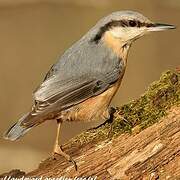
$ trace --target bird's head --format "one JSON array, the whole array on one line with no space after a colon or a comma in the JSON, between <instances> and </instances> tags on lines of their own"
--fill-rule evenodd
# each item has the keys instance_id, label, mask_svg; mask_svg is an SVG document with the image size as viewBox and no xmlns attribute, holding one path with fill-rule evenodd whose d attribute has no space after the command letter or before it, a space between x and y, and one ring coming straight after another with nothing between
<instances>
[{"instance_id":1,"label":"bird's head","mask_svg":"<svg viewBox=\"0 0 180 180\"><path fill-rule=\"evenodd\" d=\"M145 34L149 32L157 31L161 31L175 28L175 26L167 24L160 23L156 23L150 20L141 14L137 12L131 11L119 11L111 14L100 20L95 27L98 29L98 30L93 40L97 42L107 35L107 34L113 38L120 41L123 45L127 44L131 44L132 42Z\"/></svg>"}]
</instances>

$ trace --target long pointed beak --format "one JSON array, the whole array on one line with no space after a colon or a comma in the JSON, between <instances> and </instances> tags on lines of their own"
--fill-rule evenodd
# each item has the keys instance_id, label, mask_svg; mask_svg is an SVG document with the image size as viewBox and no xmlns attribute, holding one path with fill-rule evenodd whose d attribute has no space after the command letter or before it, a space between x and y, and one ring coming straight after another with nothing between
<instances>
[{"instance_id":1,"label":"long pointed beak","mask_svg":"<svg viewBox=\"0 0 180 180\"><path fill-rule=\"evenodd\" d=\"M154 25L153 23L153 26L147 28L149 32L150 31L162 31L171 29L175 29L176 27L173 25L159 23L155 23Z\"/></svg>"}]
</instances>

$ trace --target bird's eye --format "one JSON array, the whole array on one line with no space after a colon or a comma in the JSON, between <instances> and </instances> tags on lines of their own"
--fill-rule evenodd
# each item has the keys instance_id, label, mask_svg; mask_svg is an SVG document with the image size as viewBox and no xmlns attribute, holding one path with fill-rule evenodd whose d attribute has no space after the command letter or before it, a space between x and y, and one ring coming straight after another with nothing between
<instances>
[{"instance_id":1,"label":"bird's eye","mask_svg":"<svg viewBox=\"0 0 180 180\"><path fill-rule=\"evenodd\" d=\"M137 26L137 25L136 21L130 20L129 22L129 26L133 27Z\"/></svg>"}]
</instances>

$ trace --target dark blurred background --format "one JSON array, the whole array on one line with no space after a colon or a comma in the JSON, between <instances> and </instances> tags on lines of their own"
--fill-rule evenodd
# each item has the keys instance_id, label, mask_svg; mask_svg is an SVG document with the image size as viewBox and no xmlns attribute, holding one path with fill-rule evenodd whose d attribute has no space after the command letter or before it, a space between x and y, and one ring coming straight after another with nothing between
<instances>
[{"instance_id":1,"label":"dark blurred background","mask_svg":"<svg viewBox=\"0 0 180 180\"><path fill-rule=\"evenodd\" d=\"M140 12L154 21L173 24L179 27L180 11L180 0L140 0L136 1L128 0L100 0L102 1L92 0L86 1L80 0L0 0L0 124L0 135L21 116L28 111L32 103L32 93L42 80L45 74L50 67L63 52L90 29L100 18L114 11L121 10L135 10ZM180 29L176 29L178 30L155 33L146 36L134 43L130 51L127 70L121 87L113 102L114 106L120 105L140 96L146 89L151 82L159 78L160 74L167 69L173 69L180 64L179 46L180 38ZM56 126L56 122L46 122L33 130L18 142L12 142L6 141L0 138L0 173L7 171L13 168L18 168L28 171L37 166L40 160L45 159L51 152L55 136ZM62 137L61 137L63 143L73 136L93 125L85 123L66 123L63 127Z\"/></svg>"}]
</instances>

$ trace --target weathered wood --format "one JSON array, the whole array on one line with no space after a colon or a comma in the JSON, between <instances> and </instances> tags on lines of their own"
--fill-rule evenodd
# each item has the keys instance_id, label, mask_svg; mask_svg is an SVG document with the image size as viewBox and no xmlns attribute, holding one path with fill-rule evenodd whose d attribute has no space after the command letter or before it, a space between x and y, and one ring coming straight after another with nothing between
<instances>
[{"instance_id":1,"label":"weathered wood","mask_svg":"<svg viewBox=\"0 0 180 180\"><path fill-rule=\"evenodd\" d=\"M81 177L97 177L97 179L148 179L180 179L180 76L179 72L169 72L161 78L161 80L153 84L145 94L138 99L122 107L117 109L111 122L107 122L103 125L95 129L90 130L69 141L68 143L63 146L64 150L73 157L76 162L78 167L78 171L75 171L74 166L62 157L57 155L55 159L49 158L40 163L39 167L35 170L26 174L25 177L52 177L57 178L64 177L68 178ZM112 129L110 138L107 136L111 125ZM17 170L15 175L11 172L10 176L17 177L18 172ZM7 176L8 173L0 176L0 177ZM20 177L25 175L21 173Z\"/></svg>"},{"instance_id":2,"label":"weathered wood","mask_svg":"<svg viewBox=\"0 0 180 180\"><path fill-rule=\"evenodd\" d=\"M137 134L123 134L117 137L110 140L105 140L96 144L89 144L84 147L80 149L72 150L72 154L76 161L78 166L78 171L75 170L72 164L65 162L63 158L59 157L55 160L49 159L41 163L38 169L34 171L27 174L29 176L62 177L60 176L69 177L98 176L99 179L129 179L154 178L160 177L162 179L168 178L173 179L180 178L180 107L174 107L169 111L169 115L161 120L157 123L146 129Z\"/></svg>"}]
</instances>

